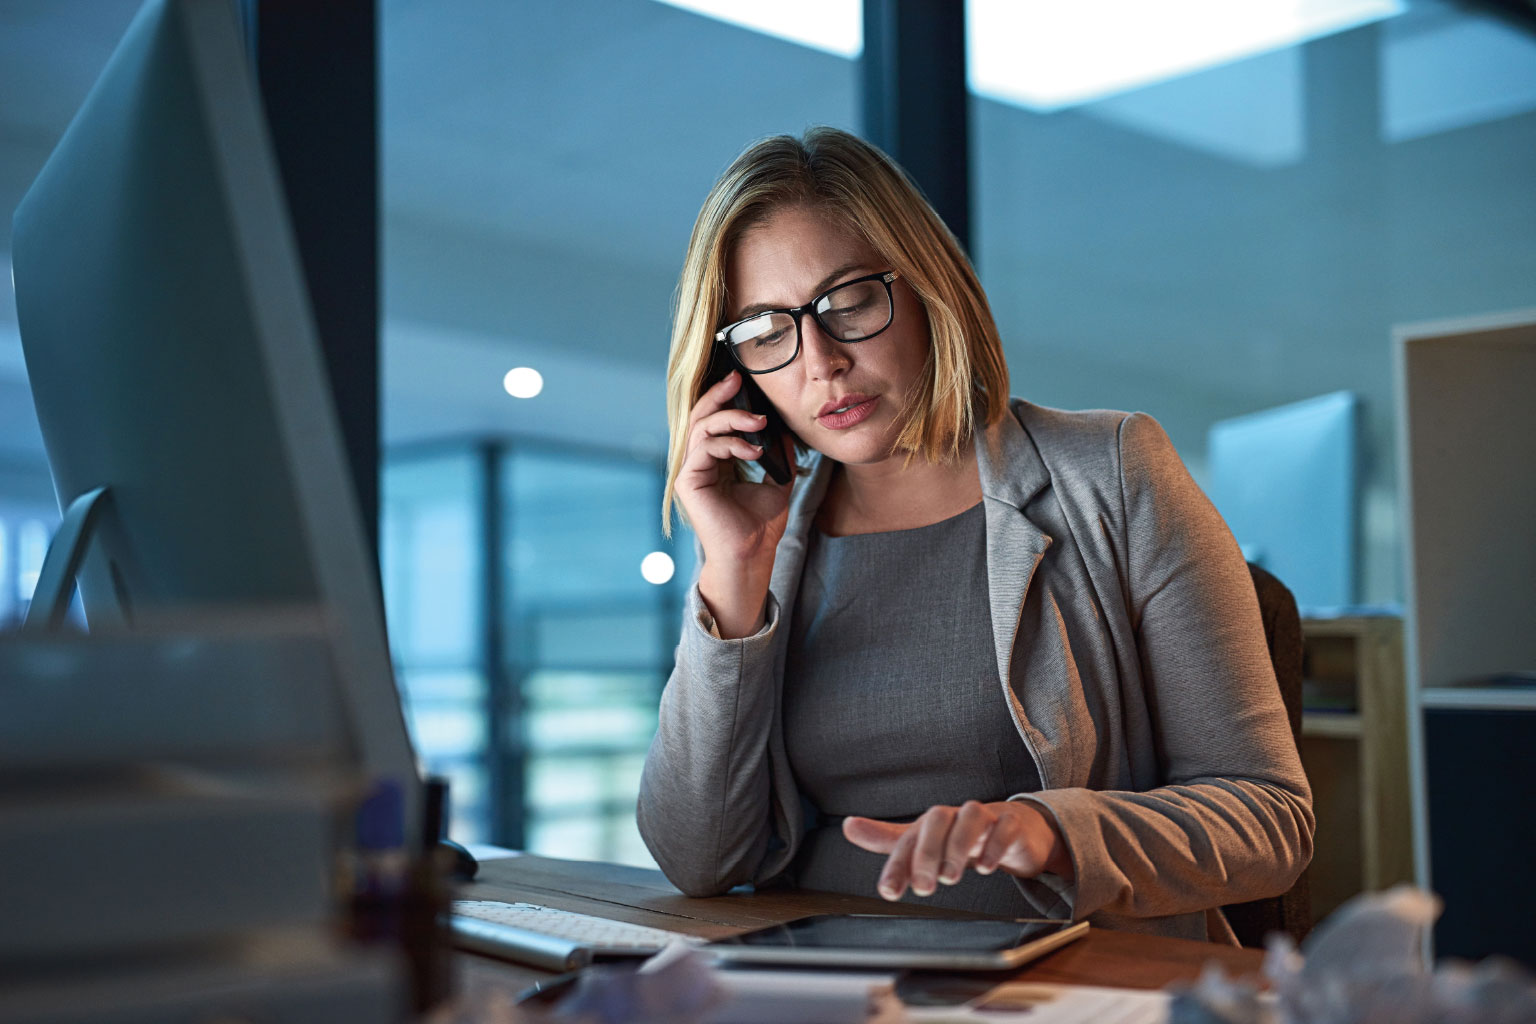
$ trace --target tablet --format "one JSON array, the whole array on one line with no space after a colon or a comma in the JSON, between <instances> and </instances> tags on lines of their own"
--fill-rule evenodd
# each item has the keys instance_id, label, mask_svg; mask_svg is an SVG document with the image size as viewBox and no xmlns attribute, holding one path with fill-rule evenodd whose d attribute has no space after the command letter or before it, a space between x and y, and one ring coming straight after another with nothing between
<instances>
[{"instance_id":1,"label":"tablet","mask_svg":"<svg viewBox=\"0 0 1536 1024\"><path fill-rule=\"evenodd\" d=\"M1036 919L958 919L858 914L838 914L813 916L712 942L702 947L726 962L864 967L893 969L994 970L1011 969L1081 937L1088 929L1088 922Z\"/></svg>"}]
</instances>

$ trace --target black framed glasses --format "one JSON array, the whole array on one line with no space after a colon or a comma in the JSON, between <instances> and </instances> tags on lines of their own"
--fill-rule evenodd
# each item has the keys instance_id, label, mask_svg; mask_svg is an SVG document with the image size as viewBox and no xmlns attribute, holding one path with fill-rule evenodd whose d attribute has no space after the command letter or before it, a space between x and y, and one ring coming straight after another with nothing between
<instances>
[{"instance_id":1,"label":"black framed glasses","mask_svg":"<svg viewBox=\"0 0 1536 1024\"><path fill-rule=\"evenodd\" d=\"M829 337L844 343L862 342L879 334L891 325L893 317L892 282L900 276L894 270L860 277L834 286L800 307L762 311L726 326L715 334L716 341L724 344L740 368L751 374L768 373L786 366L799 355L802 340L801 318L809 314Z\"/></svg>"}]
</instances>

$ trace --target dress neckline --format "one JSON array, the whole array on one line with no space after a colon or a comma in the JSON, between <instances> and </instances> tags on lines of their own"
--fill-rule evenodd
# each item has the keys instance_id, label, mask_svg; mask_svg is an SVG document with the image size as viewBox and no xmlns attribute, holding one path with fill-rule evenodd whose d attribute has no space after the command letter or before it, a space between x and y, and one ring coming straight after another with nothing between
<instances>
[{"instance_id":1,"label":"dress neckline","mask_svg":"<svg viewBox=\"0 0 1536 1024\"><path fill-rule=\"evenodd\" d=\"M866 532L850 534L829 534L823 531L813 516L811 527L811 532L818 541L855 541L861 538L888 538L919 533L923 531L935 530L953 524L980 509L985 499L980 499L976 503L961 511L936 522L919 526L895 530Z\"/></svg>"}]
</instances>

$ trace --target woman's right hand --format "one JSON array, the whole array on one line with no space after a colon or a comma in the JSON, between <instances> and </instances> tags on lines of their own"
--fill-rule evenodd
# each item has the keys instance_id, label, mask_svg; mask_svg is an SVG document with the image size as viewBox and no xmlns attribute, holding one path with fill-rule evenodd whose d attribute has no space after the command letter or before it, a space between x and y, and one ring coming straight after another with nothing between
<instances>
[{"instance_id":1,"label":"woman's right hand","mask_svg":"<svg viewBox=\"0 0 1536 1024\"><path fill-rule=\"evenodd\" d=\"M720 637L728 639L749 636L760 630L776 548L786 526L790 485L738 481L732 459L755 460L763 453L736 432L761 430L766 418L729 405L742 383L740 371L734 370L702 394L690 414L687 450L675 484L675 493L705 552L699 582L701 594L715 620Z\"/></svg>"}]
</instances>

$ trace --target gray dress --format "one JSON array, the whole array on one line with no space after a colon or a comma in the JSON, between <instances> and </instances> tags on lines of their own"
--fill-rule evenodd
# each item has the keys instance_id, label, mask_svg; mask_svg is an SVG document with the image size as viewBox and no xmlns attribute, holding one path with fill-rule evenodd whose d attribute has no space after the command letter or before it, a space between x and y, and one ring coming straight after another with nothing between
<instances>
[{"instance_id":1,"label":"gray dress","mask_svg":"<svg viewBox=\"0 0 1536 1024\"><path fill-rule=\"evenodd\" d=\"M798 887L871 896L886 857L855 847L841 835L840 820L850 814L889 820L911 820L934 804L959 805L969 799L988 802L1039 789L1038 774L1007 710L997 672L987 595L985 518L980 505L937 524L901 531L831 538L813 529L792 622L784 686L784 723L787 754L800 791L815 811L791 871ZM1035 913L1009 876L969 873L955 886L942 886L924 902L1009 917Z\"/></svg>"}]
</instances>

